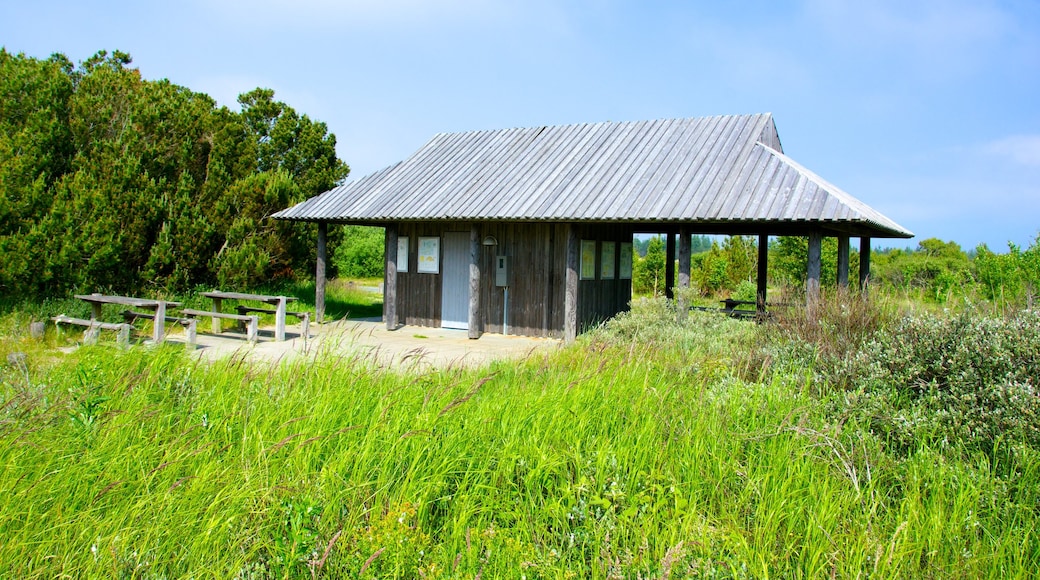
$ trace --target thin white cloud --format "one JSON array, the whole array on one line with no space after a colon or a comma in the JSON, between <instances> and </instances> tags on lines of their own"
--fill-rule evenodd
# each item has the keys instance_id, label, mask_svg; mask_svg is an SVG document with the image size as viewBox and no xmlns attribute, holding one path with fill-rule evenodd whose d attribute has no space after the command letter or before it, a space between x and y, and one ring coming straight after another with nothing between
<instances>
[{"instance_id":1,"label":"thin white cloud","mask_svg":"<svg viewBox=\"0 0 1040 580\"><path fill-rule=\"evenodd\" d=\"M982 149L987 153L1008 159L1018 164L1036 167L1040 167L1040 135L1014 135L993 141L985 145Z\"/></svg>"}]
</instances>

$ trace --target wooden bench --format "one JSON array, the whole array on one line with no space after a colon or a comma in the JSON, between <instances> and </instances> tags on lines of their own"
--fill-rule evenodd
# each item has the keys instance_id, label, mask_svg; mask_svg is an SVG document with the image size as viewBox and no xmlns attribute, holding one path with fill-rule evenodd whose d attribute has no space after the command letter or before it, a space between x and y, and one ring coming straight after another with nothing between
<instances>
[{"instance_id":1,"label":"wooden bench","mask_svg":"<svg viewBox=\"0 0 1040 580\"><path fill-rule=\"evenodd\" d=\"M185 331L187 346L194 347L197 341L197 320L193 318L170 316L164 316L164 321L177 323L184 327ZM155 320L157 314L151 313L127 310L122 313L123 317L129 324L139 318L151 320Z\"/></svg>"},{"instance_id":2,"label":"wooden bench","mask_svg":"<svg viewBox=\"0 0 1040 580\"><path fill-rule=\"evenodd\" d=\"M63 315L59 315L51 318L60 332L62 324L69 324L81 326L85 326L84 339L84 344L96 344L101 330L111 330L117 332L117 342L121 347L125 348L129 346L129 340L131 325L127 323L107 323L93 320L74 318Z\"/></svg>"},{"instance_id":3,"label":"wooden bench","mask_svg":"<svg viewBox=\"0 0 1040 580\"><path fill-rule=\"evenodd\" d=\"M220 312L223 300L256 301L275 306L275 341L285 341L285 315L287 308L287 303L298 300L295 296L273 295L267 295L220 291L203 292L202 295L212 299L214 304L214 311ZM214 332L218 332L216 319L214 319Z\"/></svg>"},{"instance_id":4,"label":"wooden bench","mask_svg":"<svg viewBox=\"0 0 1040 580\"><path fill-rule=\"evenodd\" d=\"M218 319L230 319L239 321L247 324L247 341L256 343L258 335L258 316L254 315L242 315L211 311L203 311L191 309L182 309L180 313L190 318L198 316L211 317L214 322L214 328L218 328Z\"/></svg>"},{"instance_id":5,"label":"wooden bench","mask_svg":"<svg viewBox=\"0 0 1040 580\"><path fill-rule=\"evenodd\" d=\"M716 308L700 306L691 306L690 309L692 310L708 312L717 312L731 317L745 320L758 319L760 318L760 314L755 310L746 310L723 308ZM763 317L768 316L768 313L762 313Z\"/></svg>"},{"instance_id":6,"label":"wooden bench","mask_svg":"<svg viewBox=\"0 0 1040 580\"><path fill-rule=\"evenodd\" d=\"M292 312L286 311L284 314L288 316L293 316L301 321L301 337L305 339L309 338L309 312ZM276 309L254 307L239 305L235 307L239 315L244 315L250 312L257 313L277 315Z\"/></svg>"}]
</instances>

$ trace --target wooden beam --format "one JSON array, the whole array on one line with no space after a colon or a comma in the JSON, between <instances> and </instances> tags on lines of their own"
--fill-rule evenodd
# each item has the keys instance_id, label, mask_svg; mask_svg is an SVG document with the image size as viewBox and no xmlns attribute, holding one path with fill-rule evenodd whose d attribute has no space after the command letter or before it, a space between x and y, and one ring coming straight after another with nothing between
<instances>
[{"instance_id":1,"label":"wooden beam","mask_svg":"<svg viewBox=\"0 0 1040 580\"><path fill-rule=\"evenodd\" d=\"M867 237L860 237L859 273L859 282L861 294L865 297L868 295L870 272L871 250L871 238Z\"/></svg>"},{"instance_id":2,"label":"wooden beam","mask_svg":"<svg viewBox=\"0 0 1040 580\"><path fill-rule=\"evenodd\" d=\"M574 342L577 333L578 313L579 259L580 253L578 237L575 224L569 224L567 231L566 254L566 270L564 316L564 336L565 342Z\"/></svg>"},{"instance_id":3,"label":"wooden beam","mask_svg":"<svg viewBox=\"0 0 1040 580\"><path fill-rule=\"evenodd\" d=\"M688 226L681 226L679 230L678 253L678 287L683 288L689 288L691 280L691 235Z\"/></svg>"},{"instance_id":4,"label":"wooden beam","mask_svg":"<svg viewBox=\"0 0 1040 580\"><path fill-rule=\"evenodd\" d=\"M687 310L687 305L685 301L690 284L691 256L691 236L688 226L683 225L679 227L678 254L678 287L680 290L680 294L678 302L679 319L682 320L686 318Z\"/></svg>"},{"instance_id":5,"label":"wooden beam","mask_svg":"<svg viewBox=\"0 0 1040 580\"><path fill-rule=\"evenodd\" d=\"M758 242L757 286L756 305L756 309L758 313L766 313L767 291L768 255L768 234L760 234Z\"/></svg>"},{"instance_id":6,"label":"wooden beam","mask_svg":"<svg viewBox=\"0 0 1040 580\"><path fill-rule=\"evenodd\" d=\"M391 223L385 227L385 253L386 259L384 290L384 314L387 330L396 330L398 322L397 309L397 263L398 235L397 224Z\"/></svg>"},{"instance_id":7,"label":"wooden beam","mask_svg":"<svg viewBox=\"0 0 1040 580\"><path fill-rule=\"evenodd\" d=\"M665 282L665 294L666 298L670 299L674 298L673 289L675 285L675 271L676 249L676 242L674 233L668 232L666 235L666 259Z\"/></svg>"},{"instance_id":8,"label":"wooden beam","mask_svg":"<svg viewBox=\"0 0 1040 580\"><path fill-rule=\"evenodd\" d=\"M839 287L844 289L848 287L848 282L850 259L850 241L848 235L840 235L838 239L837 272L837 282Z\"/></svg>"},{"instance_id":9,"label":"wooden beam","mask_svg":"<svg viewBox=\"0 0 1040 580\"><path fill-rule=\"evenodd\" d=\"M474 224L471 226L470 239L469 291L468 332L468 339L478 339L482 334L482 330L480 307L480 286L481 282L480 259L480 253L482 246L478 225Z\"/></svg>"},{"instance_id":10,"label":"wooden beam","mask_svg":"<svg viewBox=\"0 0 1040 580\"><path fill-rule=\"evenodd\" d=\"M315 318L317 323L322 324L325 310L326 286L327 233L327 222L318 222L317 247L316 272Z\"/></svg>"},{"instance_id":11,"label":"wooden beam","mask_svg":"<svg viewBox=\"0 0 1040 580\"><path fill-rule=\"evenodd\" d=\"M822 234L817 231L809 234L808 239L807 274L806 286L807 300L807 305L811 314L820 295L821 258L822 248Z\"/></svg>"}]
</instances>

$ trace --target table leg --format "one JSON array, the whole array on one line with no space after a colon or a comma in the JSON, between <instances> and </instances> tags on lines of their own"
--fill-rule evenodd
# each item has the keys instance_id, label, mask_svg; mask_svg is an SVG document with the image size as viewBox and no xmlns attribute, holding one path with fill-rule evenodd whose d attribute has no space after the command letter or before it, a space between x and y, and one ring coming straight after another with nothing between
<instances>
[{"instance_id":1,"label":"table leg","mask_svg":"<svg viewBox=\"0 0 1040 580\"><path fill-rule=\"evenodd\" d=\"M213 333L218 335L221 331L221 321L219 318L213 317L211 327ZM214 312L221 312L222 299L218 298L213 298L214 308Z\"/></svg>"},{"instance_id":2,"label":"table leg","mask_svg":"<svg viewBox=\"0 0 1040 580\"><path fill-rule=\"evenodd\" d=\"M275 340L278 341L285 341L285 329L286 305L286 301L285 297L279 297L276 312L276 317Z\"/></svg>"},{"instance_id":3,"label":"table leg","mask_svg":"<svg viewBox=\"0 0 1040 580\"><path fill-rule=\"evenodd\" d=\"M102 303L91 302L91 319L96 320L100 320L102 316Z\"/></svg>"},{"instance_id":4,"label":"table leg","mask_svg":"<svg viewBox=\"0 0 1040 580\"><path fill-rule=\"evenodd\" d=\"M156 308L153 329L153 341L157 344L163 341L164 334L166 303L160 300Z\"/></svg>"}]
</instances>

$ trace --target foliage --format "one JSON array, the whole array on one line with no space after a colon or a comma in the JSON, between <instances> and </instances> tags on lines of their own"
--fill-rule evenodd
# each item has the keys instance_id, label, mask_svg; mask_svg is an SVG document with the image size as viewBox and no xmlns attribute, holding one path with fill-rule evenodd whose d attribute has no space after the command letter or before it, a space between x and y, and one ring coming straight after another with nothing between
<instances>
[{"instance_id":1,"label":"foliage","mask_svg":"<svg viewBox=\"0 0 1040 580\"><path fill-rule=\"evenodd\" d=\"M1020 304L1032 309L1040 292L1040 233L1026 251L1010 242L1008 254L995 254L984 244L979 246L976 250L975 264L978 280L983 296L990 300L1006 305Z\"/></svg>"},{"instance_id":2,"label":"foliage","mask_svg":"<svg viewBox=\"0 0 1040 580\"><path fill-rule=\"evenodd\" d=\"M769 276L779 284L794 286L804 286L807 273L808 237L782 236L776 238L771 244L769 255ZM834 287L837 281L838 241L833 237L824 237L821 246L821 285ZM859 271L859 252L850 247L850 273Z\"/></svg>"},{"instance_id":3,"label":"foliage","mask_svg":"<svg viewBox=\"0 0 1040 580\"><path fill-rule=\"evenodd\" d=\"M384 272L384 232L382 228L359 226L344 226L341 241L334 254L332 260L340 276L351 278L380 278Z\"/></svg>"},{"instance_id":4,"label":"foliage","mask_svg":"<svg viewBox=\"0 0 1040 580\"><path fill-rule=\"evenodd\" d=\"M334 350L268 368L237 357L210 364L191 360L178 348L131 349L127 353L94 346L57 359L32 350L26 366L1 365L16 342L0 342L0 487L12 501L0 502L0 577L41 577L514 577L840 577L1028 576L1040 563L1035 528L1040 506L1040 457L1031 446L1021 446L1001 470L924 441L912 452L894 455L856 414L836 422L831 406L841 395L807 390L794 362L776 361L791 373L741 380L741 357L764 327L702 312L680 320L668 301L648 300L569 347L535 352L524 361L468 370L459 367L422 373L379 369L346 341Z\"/></svg>"},{"instance_id":5,"label":"foliage","mask_svg":"<svg viewBox=\"0 0 1040 580\"><path fill-rule=\"evenodd\" d=\"M665 282L666 251L663 237L656 236L649 239L644 257L634 256L633 265L633 276L632 281L634 294L657 296L664 293Z\"/></svg>"},{"instance_id":6,"label":"foliage","mask_svg":"<svg viewBox=\"0 0 1040 580\"><path fill-rule=\"evenodd\" d=\"M984 317L965 312L952 317L918 316L904 318L887 331L879 334L858 353L859 378L855 381L876 428L900 448L915 448L925 443L938 446L961 445L980 450L993 457L1000 447L1024 444L1040 449L1040 399L1036 389L1040 382L1040 315L1029 311L1013 317Z\"/></svg>"},{"instance_id":7,"label":"foliage","mask_svg":"<svg viewBox=\"0 0 1040 580\"><path fill-rule=\"evenodd\" d=\"M705 235L691 235L691 254L695 255L709 250L713 243L710 237ZM651 240L661 236L643 237L636 236L633 242L633 248L638 257L645 257Z\"/></svg>"},{"instance_id":8,"label":"foliage","mask_svg":"<svg viewBox=\"0 0 1040 580\"><path fill-rule=\"evenodd\" d=\"M313 262L313 227L270 223L269 214L342 182L349 168L335 157L335 140L325 126L275 100L272 90L258 89L240 96L241 113L218 107L209 96L163 81L145 81L126 53L101 51L76 67L61 54L44 61L0 51L0 292L8 296L60 296L72 291L182 290L200 284L226 283L249 284L290 277Z\"/></svg>"},{"instance_id":9,"label":"foliage","mask_svg":"<svg viewBox=\"0 0 1040 580\"><path fill-rule=\"evenodd\" d=\"M951 314L920 313L899 316L890 306L839 293L837 297L825 296L811 316L801 308L777 315L778 323L763 336L766 358L755 361L760 368L786 361L802 368L812 368L812 384L822 395L833 388L844 394L835 401L834 412L846 421L850 416L867 422L895 453L907 454L925 447L984 453L995 462L1011 449L1024 445L1040 450L1040 401L1035 390L1040 381L1040 315L1029 310L1010 316L993 316L966 310ZM791 366L779 366L771 372L790 372Z\"/></svg>"},{"instance_id":10,"label":"foliage","mask_svg":"<svg viewBox=\"0 0 1040 580\"><path fill-rule=\"evenodd\" d=\"M737 289L742 283L751 281L757 270L757 248L753 238L746 236L728 236L721 247L713 242L709 250L692 261L691 276L703 295L710 296L725 292L731 292Z\"/></svg>"},{"instance_id":11,"label":"foliage","mask_svg":"<svg viewBox=\"0 0 1040 580\"><path fill-rule=\"evenodd\" d=\"M971 264L966 253L954 242L944 242L935 238L930 238L920 242L916 251L893 250L877 254L872 263L873 279L889 289L905 292L921 290L925 299L944 304L954 297L964 296L964 290L970 287L972 281Z\"/></svg>"}]
</instances>

